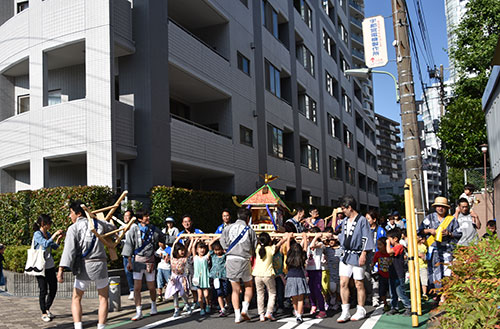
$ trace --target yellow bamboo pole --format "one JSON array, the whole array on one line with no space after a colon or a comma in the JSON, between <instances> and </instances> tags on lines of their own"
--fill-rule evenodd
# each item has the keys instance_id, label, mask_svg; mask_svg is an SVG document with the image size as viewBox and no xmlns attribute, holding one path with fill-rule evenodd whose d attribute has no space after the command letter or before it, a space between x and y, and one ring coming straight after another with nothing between
<instances>
[{"instance_id":1,"label":"yellow bamboo pole","mask_svg":"<svg viewBox=\"0 0 500 329\"><path fill-rule=\"evenodd\" d=\"M408 238L408 252L409 256L408 261L408 265L410 277L410 292L411 302L412 324L413 327L418 327L419 322L417 312L416 288L415 279L415 255L414 246L412 240L414 236L412 229L407 230ZM405 184L404 192L405 198L405 210L407 221L407 227L413 227L412 220L413 220L412 213L414 213L414 208L412 208L412 197L410 187L411 183L411 179L406 179ZM393 298L397 298L397 296L393 296Z\"/></svg>"},{"instance_id":2,"label":"yellow bamboo pole","mask_svg":"<svg viewBox=\"0 0 500 329\"><path fill-rule=\"evenodd\" d=\"M407 230L411 230L415 238L411 240L413 244L413 248L415 255L415 271L414 271L416 287L417 314L420 316L422 315L421 300L420 272L419 265L419 258L417 236L417 231L416 216L415 211L411 212L412 217L411 225L407 225ZM409 184L411 209L415 210L414 203L413 194L413 188L412 184Z\"/></svg>"}]
</instances>

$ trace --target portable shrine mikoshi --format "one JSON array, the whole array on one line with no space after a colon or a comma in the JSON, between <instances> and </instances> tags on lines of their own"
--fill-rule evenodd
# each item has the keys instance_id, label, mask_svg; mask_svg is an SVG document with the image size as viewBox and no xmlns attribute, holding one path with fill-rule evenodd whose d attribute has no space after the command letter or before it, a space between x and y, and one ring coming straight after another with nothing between
<instances>
[{"instance_id":1,"label":"portable shrine mikoshi","mask_svg":"<svg viewBox=\"0 0 500 329\"><path fill-rule=\"evenodd\" d=\"M284 232L283 223L285 212L292 213L291 211L272 188L268 183L278 178L278 176L264 174L264 184L259 189L249 196L242 203L237 203L236 198L233 196L233 201L239 206L248 208L251 212L251 218L250 227L256 232Z\"/></svg>"},{"instance_id":2,"label":"portable shrine mikoshi","mask_svg":"<svg viewBox=\"0 0 500 329\"><path fill-rule=\"evenodd\" d=\"M96 236L108 249L111 260L115 260L118 259L116 247L118 245L132 225L135 222L136 218L134 217L126 224L114 216L113 215L120 205L123 200L127 195L129 191L124 191L113 205L97 210L91 210L82 203L82 208L85 212L89 222L89 228ZM123 227L101 235L98 233L94 225L94 219L110 222L113 220ZM112 238L118 234L120 235L114 240Z\"/></svg>"}]
</instances>

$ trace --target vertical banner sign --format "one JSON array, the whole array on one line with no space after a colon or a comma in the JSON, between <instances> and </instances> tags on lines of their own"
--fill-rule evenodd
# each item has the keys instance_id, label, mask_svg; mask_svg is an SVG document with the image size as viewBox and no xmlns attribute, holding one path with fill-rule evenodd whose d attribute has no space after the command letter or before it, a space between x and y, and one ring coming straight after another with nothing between
<instances>
[{"instance_id":1,"label":"vertical banner sign","mask_svg":"<svg viewBox=\"0 0 500 329\"><path fill-rule=\"evenodd\" d=\"M386 40L385 27L384 19L381 15L367 18L364 19L362 24L365 58L365 63L368 68L372 68L384 66L387 64L388 60Z\"/></svg>"}]
</instances>

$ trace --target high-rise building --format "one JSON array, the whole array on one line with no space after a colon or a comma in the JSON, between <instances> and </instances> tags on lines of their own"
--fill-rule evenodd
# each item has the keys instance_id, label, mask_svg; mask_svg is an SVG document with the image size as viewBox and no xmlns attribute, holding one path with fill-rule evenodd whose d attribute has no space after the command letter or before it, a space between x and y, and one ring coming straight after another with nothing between
<instances>
[{"instance_id":1,"label":"high-rise building","mask_svg":"<svg viewBox=\"0 0 500 329\"><path fill-rule=\"evenodd\" d=\"M404 150L398 145L401 141L400 134L400 123L376 113L375 116L376 129L377 147L377 159L379 190L379 197L381 202L393 201L393 194L397 195L401 195L403 191L405 172L403 165Z\"/></svg>"},{"instance_id":2,"label":"high-rise building","mask_svg":"<svg viewBox=\"0 0 500 329\"><path fill-rule=\"evenodd\" d=\"M456 41L456 35L454 31L460 23L466 12L466 6L469 0L445 0L445 10L447 30L447 37L448 49L452 48ZM453 62L450 59L450 75L449 80L454 84L458 78Z\"/></svg>"},{"instance_id":3,"label":"high-rise building","mask_svg":"<svg viewBox=\"0 0 500 329\"><path fill-rule=\"evenodd\" d=\"M61 0L41 1L0 0L0 192L66 185L106 185L118 190L128 189L134 196L145 196L152 186L159 184L248 195L259 183L259 174L269 173L280 176L273 186L285 199L333 205L344 192L354 195L362 207L378 207L375 134L371 81L344 76L343 70L364 65L361 23L364 14L363 1L331 0L255 0L251 1L193 0L148 1L144 0Z\"/></svg>"},{"instance_id":4,"label":"high-rise building","mask_svg":"<svg viewBox=\"0 0 500 329\"><path fill-rule=\"evenodd\" d=\"M425 202L428 210L436 196L443 196L447 194L446 173L446 166L438 151L442 149L442 144L436 133L438 129L441 118L444 114L445 108L443 103L452 93L452 89L449 81L445 81L442 92L439 83L433 84L425 90L420 103L419 101L419 112L422 124L420 129L423 170L423 183Z\"/></svg>"}]
</instances>

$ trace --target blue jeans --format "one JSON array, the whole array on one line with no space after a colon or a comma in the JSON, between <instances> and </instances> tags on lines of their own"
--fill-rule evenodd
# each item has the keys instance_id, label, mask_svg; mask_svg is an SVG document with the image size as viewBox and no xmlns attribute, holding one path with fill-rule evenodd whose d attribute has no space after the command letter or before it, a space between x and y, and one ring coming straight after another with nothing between
<instances>
[{"instance_id":1,"label":"blue jeans","mask_svg":"<svg viewBox=\"0 0 500 329\"><path fill-rule=\"evenodd\" d=\"M276 276L275 278L276 286L276 298L277 304L279 308L284 309L284 295L285 287L282 279L280 276Z\"/></svg>"},{"instance_id":2,"label":"blue jeans","mask_svg":"<svg viewBox=\"0 0 500 329\"><path fill-rule=\"evenodd\" d=\"M127 269L128 261L128 257L123 257L123 261L124 269L128 284L129 290L130 292L134 291L134 286L133 273L128 271Z\"/></svg>"},{"instance_id":3,"label":"blue jeans","mask_svg":"<svg viewBox=\"0 0 500 329\"><path fill-rule=\"evenodd\" d=\"M403 304L406 309L411 309L411 303L408 297L405 292L404 286L404 282L399 279L392 279L391 277L390 281L391 299L391 307L394 309L398 309L398 298L401 300Z\"/></svg>"},{"instance_id":4,"label":"blue jeans","mask_svg":"<svg viewBox=\"0 0 500 329\"><path fill-rule=\"evenodd\" d=\"M158 289L162 289L168 282L170 278L171 274L171 270L163 269L157 269L157 287Z\"/></svg>"}]
</instances>

